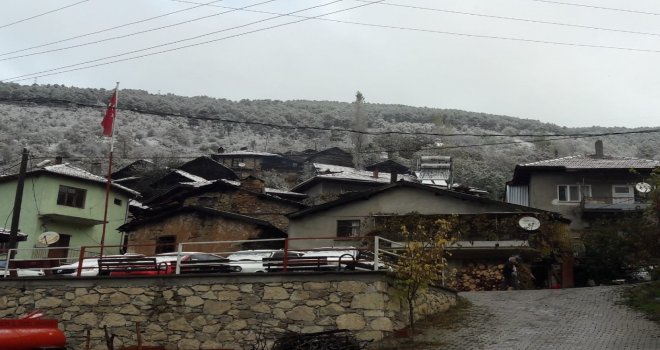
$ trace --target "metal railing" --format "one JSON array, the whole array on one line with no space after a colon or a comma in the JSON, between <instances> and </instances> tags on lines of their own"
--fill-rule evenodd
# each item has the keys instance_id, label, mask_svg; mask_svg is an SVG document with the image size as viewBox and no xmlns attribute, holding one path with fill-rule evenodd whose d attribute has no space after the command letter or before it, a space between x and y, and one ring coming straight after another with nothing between
<instances>
[{"instance_id":1,"label":"metal railing","mask_svg":"<svg viewBox=\"0 0 660 350\"><path fill-rule=\"evenodd\" d=\"M176 253L176 260L168 260L174 274L181 274L185 256L191 252L187 250L192 247L200 252L212 254L225 259L233 253L259 251L240 249L246 245L277 246L282 248L260 250L281 251L277 258L269 258L269 264L277 266L273 270L282 272L299 271L305 268L313 270L311 266L301 266L301 259L311 260L315 258L324 261L323 267L327 270L338 270L357 269L378 271L388 266L401 256L396 251L405 248L405 244L376 236L344 237L329 236L325 237L308 237L196 242L183 242L178 244L172 254ZM78 249L69 248L67 257L48 258L48 251L64 249L61 247L29 248L10 249L5 259L5 277L13 270L20 270L9 266L24 266L30 262L41 266L43 272L57 270L59 266L65 263L75 266L75 276L81 276L83 270L98 268L98 265L84 263L88 259L118 258L118 255L100 255L100 246L83 246ZM135 244L133 245L105 245L104 250L113 249L131 252L157 251L158 244ZM32 252L29 256L38 256L37 259L11 258L12 253L19 252ZM310 248L291 249L301 242L306 242L301 246L309 246ZM140 257L144 258L151 254L136 254L134 258ZM156 258L160 255L152 254L149 258ZM254 262L266 264L262 259ZM330 246L323 246L327 242L332 242ZM130 255L126 260L130 262ZM33 252L39 251L38 255Z\"/></svg>"}]
</instances>

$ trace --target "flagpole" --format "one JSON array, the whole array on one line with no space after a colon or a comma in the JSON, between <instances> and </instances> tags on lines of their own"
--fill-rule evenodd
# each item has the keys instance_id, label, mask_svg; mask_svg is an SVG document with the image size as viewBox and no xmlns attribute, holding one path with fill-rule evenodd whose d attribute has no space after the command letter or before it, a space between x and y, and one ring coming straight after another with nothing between
<instances>
[{"instance_id":1,"label":"flagpole","mask_svg":"<svg viewBox=\"0 0 660 350\"><path fill-rule=\"evenodd\" d=\"M114 139L116 120L116 113L118 102L118 92L119 82L117 81L116 86L114 93L114 98L115 102L114 106L110 106L107 108L113 108L112 128L111 141L110 143L108 171L106 185L104 212L102 231L100 246L100 255L102 258L104 251L107 223L108 207L109 197L111 189L111 181L112 167L113 157L114 143Z\"/></svg>"}]
</instances>

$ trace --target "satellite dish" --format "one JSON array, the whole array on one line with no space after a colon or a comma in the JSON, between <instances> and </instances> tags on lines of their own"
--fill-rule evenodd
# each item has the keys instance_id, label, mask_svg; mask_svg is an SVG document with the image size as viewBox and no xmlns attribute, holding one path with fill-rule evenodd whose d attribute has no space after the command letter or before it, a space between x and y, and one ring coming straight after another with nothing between
<instances>
[{"instance_id":1,"label":"satellite dish","mask_svg":"<svg viewBox=\"0 0 660 350\"><path fill-rule=\"evenodd\" d=\"M640 182L635 185L636 190L641 193L648 193L652 191L653 190L653 186L651 184L644 182Z\"/></svg>"},{"instance_id":2,"label":"satellite dish","mask_svg":"<svg viewBox=\"0 0 660 350\"><path fill-rule=\"evenodd\" d=\"M524 229L529 231L533 231L538 229L539 228L541 224L539 220L537 218L533 217L522 217L519 221L519 226Z\"/></svg>"},{"instance_id":3,"label":"satellite dish","mask_svg":"<svg viewBox=\"0 0 660 350\"><path fill-rule=\"evenodd\" d=\"M241 162L242 163L238 163L238 166L241 167L241 168L246 166L246 164Z\"/></svg>"},{"instance_id":4,"label":"satellite dish","mask_svg":"<svg viewBox=\"0 0 660 350\"><path fill-rule=\"evenodd\" d=\"M55 243L60 239L60 235L56 232L52 231L48 231L40 234L37 239L38 242L45 245L50 245Z\"/></svg>"}]
</instances>

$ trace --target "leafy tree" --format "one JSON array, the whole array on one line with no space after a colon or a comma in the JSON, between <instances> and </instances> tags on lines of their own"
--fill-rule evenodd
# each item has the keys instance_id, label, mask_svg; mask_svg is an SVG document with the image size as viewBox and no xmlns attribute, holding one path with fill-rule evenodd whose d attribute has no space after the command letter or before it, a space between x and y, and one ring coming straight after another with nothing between
<instances>
[{"instance_id":1,"label":"leafy tree","mask_svg":"<svg viewBox=\"0 0 660 350\"><path fill-rule=\"evenodd\" d=\"M430 224L402 225L401 232L407 243L395 267L394 272L397 278L397 284L408 304L409 310L409 321L410 327L414 335L414 319L415 301L419 294L430 285L441 280L443 271L447 264L445 247L450 241L448 237L454 226L454 221L446 219L439 219Z\"/></svg>"},{"instance_id":2,"label":"leafy tree","mask_svg":"<svg viewBox=\"0 0 660 350\"><path fill-rule=\"evenodd\" d=\"M641 267L656 266L660 265L660 205L660 168L657 168L646 181L652 185L653 190L645 195L648 205L645 211L636 215L630 213L624 216L608 217L592 223L591 227L583 235L583 240L585 247L583 262L584 267L587 273L598 282L605 282L624 277L627 270Z\"/></svg>"}]
</instances>

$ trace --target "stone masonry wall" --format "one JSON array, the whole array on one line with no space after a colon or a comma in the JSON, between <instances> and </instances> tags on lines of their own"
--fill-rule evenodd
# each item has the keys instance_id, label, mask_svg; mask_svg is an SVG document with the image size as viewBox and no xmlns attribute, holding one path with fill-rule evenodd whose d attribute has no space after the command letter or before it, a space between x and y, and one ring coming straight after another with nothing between
<instances>
[{"instance_id":1,"label":"stone masonry wall","mask_svg":"<svg viewBox=\"0 0 660 350\"><path fill-rule=\"evenodd\" d=\"M135 324L140 321L144 345L160 345L170 349L194 350L199 349L249 349L263 330L272 344L274 335L287 331L312 332L336 329L349 329L361 340L380 339L389 333L406 326L407 308L400 300L390 278L382 273L357 273L294 274L271 274L224 276L173 276L146 278L94 278L6 280L0 284L0 318L12 318L36 309L40 310L49 318L56 318L67 335L69 349L84 349L86 330L91 330L92 349L106 349L103 337L103 326L107 326L117 337L115 343L117 348L136 344ZM456 294L450 290L431 289L417 301L417 318L444 310L456 302Z\"/></svg>"}]
</instances>

